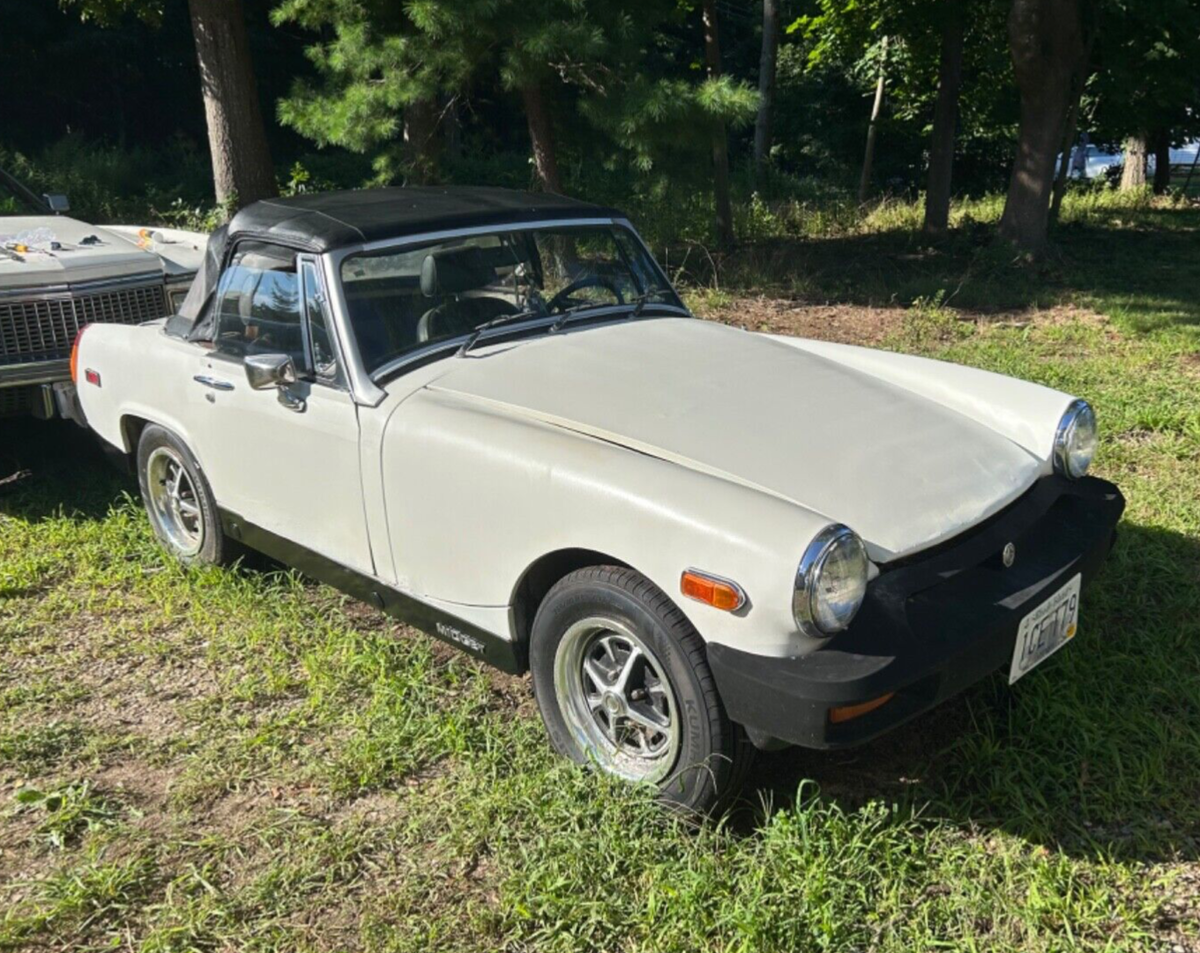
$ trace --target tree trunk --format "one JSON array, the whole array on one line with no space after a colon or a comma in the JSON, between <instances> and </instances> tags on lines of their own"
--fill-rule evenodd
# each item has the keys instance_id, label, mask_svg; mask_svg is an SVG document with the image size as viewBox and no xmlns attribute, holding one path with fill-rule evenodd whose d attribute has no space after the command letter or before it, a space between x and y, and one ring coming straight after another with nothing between
<instances>
[{"instance_id":1,"label":"tree trunk","mask_svg":"<svg viewBox=\"0 0 1200 953\"><path fill-rule=\"evenodd\" d=\"M1143 188L1147 182L1147 161L1148 155L1146 137L1145 133L1138 133L1127 138L1124 143L1124 160L1120 184L1120 190L1125 191Z\"/></svg>"},{"instance_id":2,"label":"tree trunk","mask_svg":"<svg viewBox=\"0 0 1200 953\"><path fill-rule=\"evenodd\" d=\"M1164 129L1156 131L1153 137L1155 156L1155 170L1153 182L1153 190L1156 195L1163 195L1169 190L1171 179L1170 156L1170 132Z\"/></svg>"},{"instance_id":3,"label":"tree trunk","mask_svg":"<svg viewBox=\"0 0 1200 953\"><path fill-rule=\"evenodd\" d=\"M535 83L524 86L521 90L532 147L535 170L540 188L546 192L562 194L562 188L557 163L557 158L552 129L541 86Z\"/></svg>"},{"instance_id":4,"label":"tree trunk","mask_svg":"<svg viewBox=\"0 0 1200 953\"><path fill-rule=\"evenodd\" d=\"M408 163L411 181L418 184L427 184L434 180L437 162L437 140L438 118L435 100L429 99L410 104L404 111L404 131L405 155Z\"/></svg>"},{"instance_id":5,"label":"tree trunk","mask_svg":"<svg viewBox=\"0 0 1200 953\"><path fill-rule=\"evenodd\" d=\"M868 130L857 200L861 203L866 200L870 185L877 132L877 124L882 108L886 82L888 39L885 35L882 41L882 55Z\"/></svg>"},{"instance_id":6,"label":"tree trunk","mask_svg":"<svg viewBox=\"0 0 1200 953\"><path fill-rule=\"evenodd\" d=\"M928 183L923 228L924 235L931 238L941 238L947 233L950 206L955 137L962 69L965 21L965 0L943 0L943 13L944 17L938 91L931 140Z\"/></svg>"},{"instance_id":7,"label":"tree trunk","mask_svg":"<svg viewBox=\"0 0 1200 953\"><path fill-rule=\"evenodd\" d=\"M277 186L264 126L250 54L244 11L241 0L189 0L189 11L198 60L217 200L219 204L240 207L261 199L277 195Z\"/></svg>"},{"instance_id":8,"label":"tree trunk","mask_svg":"<svg viewBox=\"0 0 1200 953\"><path fill-rule=\"evenodd\" d=\"M763 34L759 73L759 105L755 130L754 148L755 182L757 190L761 193L765 192L767 168L772 141L772 124L776 75L776 67L779 33L778 0L763 0Z\"/></svg>"},{"instance_id":9,"label":"tree trunk","mask_svg":"<svg viewBox=\"0 0 1200 953\"><path fill-rule=\"evenodd\" d=\"M722 248L730 248L735 242L731 202L727 136L724 122L718 121L713 123L712 138L712 156L714 180L715 227L718 246ZM713 80L721 75L720 51L716 14L716 0L703 0L702 13L704 32L707 75Z\"/></svg>"},{"instance_id":10,"label":"tree trunk","mask_svg":"<svg viewBox=\"0 0 1200 953\"><path fill-rule=\"evenodd\" d=\"M1020 119L1017 152L998 233L1024 251L1036 252L1044 246L1048 227L1049 201L1054 175L1054 160L1061 143L1071 92L1071 81L1085 57L1079 0L1014 0L1008 19L1008 35L1016 82L1020 96Z\"/></svg>"},{"instance_id":11,"label":"tree trunk","mask_svg":"<svg viewBox=\"0 0 1200 953\"><path fill-rule=\"evenodd\" d=\"M1071 93L1060 151L1061 159L1054 181L1049 218L1049 224L1057 223L1068 180L1078 127L1078 122L1083 95L1091 68L1091 54L1095 37L1095 30L1087 30L1087 35L1084 52L1078 69L1072 79Z\"/></svg>"}]
</instances>

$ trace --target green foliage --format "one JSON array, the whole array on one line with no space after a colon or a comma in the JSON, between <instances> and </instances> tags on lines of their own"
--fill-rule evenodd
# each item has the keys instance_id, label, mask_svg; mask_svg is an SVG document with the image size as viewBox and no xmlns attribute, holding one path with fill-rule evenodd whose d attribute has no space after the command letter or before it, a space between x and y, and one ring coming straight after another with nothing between
<instances>
[{"instance_id":1,"label":"green foliage","mask_svg":"<svg viewBox=\"0 0 1200 953\"><path fill-rule=\"evenodd\" d=\"M679 18L676 6L664 0L613 3L582 0L473 0L468 4L426 0L399 8L362 0L287 0L275 10L274 21L322 31L328 38L309 47L309 56L322 82L300 82L279 108L280 119L321 146L336 145L373 156L377 181L389 181L414 167L413 144L405 145L406 116L421 108L434 110L433 123L444 123L451 106L481 84L509 93L538 84L558 109L557 124L592 140L575 145L592 153L599 147L614 164L626 157L631 169L648 173L666 158L687 157L675 167L684 170L694 161L713 121L740 128L752 120L758 96L746 82L728 77L699 81L687 66L682 49L658 31ZM643 69L647 46L656 48L662 60L659 69ZM580 129L570 123L575 110L586 122ZM595 141L597 132L609 140L605 146ZM409 139L425 131L409 127Z\"/></svg>"},{"instance_id":2,"label":"green foliage","mask_svg":"<svg viewBox=\"0 0 1200 953\"><path fill-rule=\"evenodd\" d=\"M84 22L93 22L103 27L111 27L125 17L135 17L156 26L161 20L163 13L163 0L59 0L60 7L77 13Z\"/></svg>"},{"instance_id":3,"label":"green foliage","mask_svg":"<svg viewBox=\"0 0 1200 953\"><path fill-rule=\"evenodd\" d=\"M1102 137L1118 142L1132 134L1146 134L1161 129L1170 130L1174 142L1183 142L1200 132L1200 117L1195 108L1200 86L1200 5L1192 0L1101 0L1097 14L1094 62L1101 65L1089 83L1083 111L1089 126Z\"/></svg>"},{"instance_id":4,"label":"green foliage","mask_svg":"<svg viewBox=\"0 0 1200 953\"><path fill-rule=\"evenodd\" d=\"M10 730L0 732L0 765L17 768L28 773L35 773L70 757L83 748L86 738L84 730L74 722L51 721L24 727L15 726Z\"/></svg>"},{"instance_id":5,"label":"green foliage","mask_svg":"<svg viewBox=\"0 0 1200 953\"><path fill-rule=\"evenodd\" d=\"M181 210L212 202L211 171L207 156L183 138L170 138L157 148L131 147L89 141L80 136L69 135L37 153L25 153L0 147L0 165L23 182L36 194L61 191L69 196L73 216L99 224L181 221Z\"/></svg>"},{"instance_id":6,"label":"green foliage","mask_svg":"<svg viewBox=\"0 0 1200 953\"><path fill-rule=\"evenodd\" d=\"M62 850L85 834L92 833L114 825L120 816L122 810L110 800L96 795L88 781L46 791L30 787L19 790L15 796L16 802L24 808L38 811L45 815L33 833L55 849Z\"/></svg>"}]
</instances>

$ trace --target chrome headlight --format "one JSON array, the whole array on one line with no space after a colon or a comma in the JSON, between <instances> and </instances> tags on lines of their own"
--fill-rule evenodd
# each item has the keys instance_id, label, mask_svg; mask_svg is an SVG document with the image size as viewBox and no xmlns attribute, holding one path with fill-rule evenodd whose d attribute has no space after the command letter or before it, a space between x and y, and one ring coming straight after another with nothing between
<instances>
[{"instance_id":1,"label":"chrome headlight","mask_svg":"<svg viewBox=\"0 0 1200 953\"><path fill-rule=\"evenodd\" d=\"M860 538L846 526L834 523L821 531L806 550L797 571L793 601L793 614L798 627L808 635L823 638L847 628L863 602L866 592L869 564L865 548Z\"/></svg>"},{"instance_id":2,"label":"chrome headlight","mask_svg":"<svg viewBox=\"0 0 1200 953\"><path fill-rule=\"evenodd\" d=\"M1069 407L1059 423L1054 442L1054 467L1057 472L1072 479L1077 479L1085 475L1096 452L1098 441L1097 425L1094 411L1086 401L1077 398Z\"/></svg>"}]
</instances>

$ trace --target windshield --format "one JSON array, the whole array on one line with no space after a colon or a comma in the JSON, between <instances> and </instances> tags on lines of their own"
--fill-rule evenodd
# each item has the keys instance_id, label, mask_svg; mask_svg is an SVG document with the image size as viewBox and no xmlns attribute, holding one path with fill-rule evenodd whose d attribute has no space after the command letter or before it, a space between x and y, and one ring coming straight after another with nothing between
<instances>
[{"instance_id":1,"label":"windshield","mask_svg":"<svg viewBox=\"0 0 1200 953\"><path fill-rule=\"evenodd\" d=\"M634 306L639 300L682 306L674 291L637 240L625 229L613 226L541 228L481 234L391 250L348 256L341 265L341 282L349 316L365 368L370 373L410 351L470 334L482 324L517 315L540 317L616 305Z\"/></svg>"}]
</instances>

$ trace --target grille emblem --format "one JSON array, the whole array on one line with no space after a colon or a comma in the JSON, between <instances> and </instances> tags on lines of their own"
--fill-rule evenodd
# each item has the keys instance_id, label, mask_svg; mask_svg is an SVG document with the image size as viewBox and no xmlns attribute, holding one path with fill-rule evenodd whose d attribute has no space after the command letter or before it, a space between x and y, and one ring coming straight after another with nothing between
<instances>
[{"instance_id":1,"label":"grille emblem","mask_svg":"<svg viewBox=\"0 0 1200 953\"><path fill-rule=\"evenodd\" d=\"M1004 567L1008 568L1012 567L1015 562L1016 554L1015 546L1012 542L1008 542L1004 547L1002 553L1002 560Z\"/></svg>"}]
</instances>

